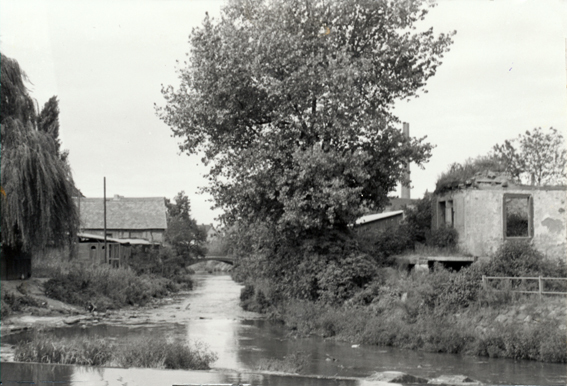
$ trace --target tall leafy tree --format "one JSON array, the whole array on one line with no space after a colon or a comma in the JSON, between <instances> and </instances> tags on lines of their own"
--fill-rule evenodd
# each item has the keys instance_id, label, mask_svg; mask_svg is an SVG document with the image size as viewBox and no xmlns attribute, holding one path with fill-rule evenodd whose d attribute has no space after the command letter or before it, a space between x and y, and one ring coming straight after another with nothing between
<instances>
[{"instance_id":1,"label":"tall leafy tree","mask_svg":"<svg viewBox=\"0 0 567 386\"><path fill-rule=\"evenodd\" d=\"M405 183L404 168L410 161L420 165L429 159L432 146L421 139L405 139L391 110L395 101L416 96L436 70L451 42L451 35L435 35L431 29L417 33L416 24L428 14L425 2L414 0L401 2L381 0L233 0L223 9L220 21L205 17L201 27L192 31L187 64L179 69L180 87L164 87L165 107L157 109L158 114L181 140L180 149L189 154L203 154L203 161L210 166L210 185L204 189L212 195L217 206L225 211L221 219L237 233L236 244L243 250L265 258L265 263L256 264L264 275L297 290L298 296L314 298L325 288L345 288L332 284L342 271L333 271L332 279L317 276L329 266L341 267L331 259L353 253L349 226L365 212L382 208L399 181ZM343 276L345 282L361 284L366 280L367 264L361 262Z\"/></svg>"},{"instance_id":2,"label":"tall leafy tree","mask_svg":"<svg viewBox=\"0 0 567 386\"><path fill-rule=\"evenodd\" d=\"M26 251L44 248L47 244L60 245L74 241L78 224L78 215L72 199L74 188L69 166L57 156L57 144L52 135L38 129L35 105L25 86L26 77L15 60L1 54L1 101L0 114L1 136L1 228L2 248Z\"/></svg>"},{"instance_id":3,"label":"tall leafy tree","mask_svg":"<svg viewBox=\"0 0 567 386\"><path fill-rule=\"evenodd\" d=\"M566 184L567 149L564 138L560 132L551 127L548 132L544 132L541 128L535 128L530 132L529 130L519 136L515 139L507 140L502 144L495 145L493 149L493 154L497 157L507 170L514 177L532 185L543 185Z\"/></svg>"},{"instance_id":4,"label":"tall leafy tree","mask_svg":"<svg viewBox=\"0 0 567 386\"><path fill-rule=\"evenodd\" d=\"M204 243L206 242L206 233L197 224L190 214L190 202L184 191L180 191L172 201L166 198L166 205L168 212L168 228L165 235L166 240L174 249L178 255L186 259L193 258L205 255Z\"/></svg>"},{"instance_id":5,"label":"tall leafy tree","mask_svg":"<svg viewBox=\"0 0 567 386\"><path fill-rule=\"evenodd\" d=\"M209 177L211 185L206 189L225 212L224 218L228 223L261 221L278 224L279 231L298 233L335 228L345 229L366 210L378 209L385 204L387 195L403 177L404 166L410 162L421 164L429 159L431 146L420 139L406 140L396 127L397 119L390 111L395 100L415 96L435 71L451 42L450 35L441 34L437 38L431 29L419 33L414 31L416 23L428 13L420 0L399 2L351 0L345 1L313 0L290 1L234 0L224 10L220 20L205 19L201 28L194 29L190 37L191 49L187 66L179 69L181 84L177 90L170 86L162 89L167 105L157 113L172 128L174 135L184 139L180 148L190 154L203 152L205 162L211 165Z\"/></svg>"}]
</instances>

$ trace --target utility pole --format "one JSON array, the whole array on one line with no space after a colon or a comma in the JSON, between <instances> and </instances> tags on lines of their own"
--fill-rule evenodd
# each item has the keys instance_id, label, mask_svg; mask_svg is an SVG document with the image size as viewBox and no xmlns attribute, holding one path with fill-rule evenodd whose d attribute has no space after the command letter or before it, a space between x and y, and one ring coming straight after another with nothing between
<instances>
[{"instance_id":1,"label":"utility pole","mask_svg":"<svg viewBox=\"0 0 567 386\"><path fill-rule=\"evenodd\" d=\"M411 197L411 188L402 184L401 189L401 198L404 199L410 199ZM409 123L404 122L403 125L403 134L406 138L406 139L410 140L409 127ZM404 173L404 177L409 180L410 176L410 167L409 162L406 166Z\"/></svg>"},{"instance_id":2,"label":"utility pole","mask_svg":"<svg viewBox=\"0 0 567 386\"><path fill-rule=\"evenodd\" d=\"M108 263L108 258L107 239L107 231L106 226L107 228L106 215L106 177L103 177L103 207L104 227L104 251L105 263Z\"/></svg>"}]
</instances>

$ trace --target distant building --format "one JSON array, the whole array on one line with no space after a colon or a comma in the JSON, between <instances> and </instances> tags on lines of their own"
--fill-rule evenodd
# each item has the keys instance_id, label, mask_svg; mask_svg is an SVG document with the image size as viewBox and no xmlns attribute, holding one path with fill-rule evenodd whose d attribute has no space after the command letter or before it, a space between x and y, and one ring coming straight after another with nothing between
<instances>
[{"instance_id":1,"label":"distant building","mask_svg":"<svg viewBox=\"0 0 567 386\"><path fill-rule=\"evenodd\" d=\"M203 228L206 234L206 242L209 243L213 242L217 237L218 236L218 232L213 225L214 224L204 224L200 226Z\"/></svg>"},{"instance_id":2,"label":"distant building","mask_svg":"<svg viewBox=\"0 0 567 386\"><path fill-rule=\"evenodd\" d=\"M154 244L161 244L164 240L164 235L167 228L165 197L132 198L116 195L112 198L106 198L106 238L121 239L142 239ZM102 198L77 198L76 201L80 215L80 228L82 233L93 235L104 236L104 207Z\"/></svg>"},{"instance_id":3,"label":"distant building","mask_svg":"<svg viewBox=\"0 0 567 386\"><path fill-rule=\"evenodd\" d=\"M385 207L383 212L387 212L403 210L408 209L414 209L419 201L419 199L404 198L392 197L388 197L389 203Z\"/></svg>"},{"instance_id":4,"label":"distant building","mask_svg":"<svg viewBox=\"0 0 567 386\"><path fill-rule=\"evenodd\" d=\"M386 212L375 214L367 215L363 216L356 220L355 225L358 228L364 230L381 231L399 226L404 218L404 210L397 210L395 211Z\"/></svg>"}]
</instances>

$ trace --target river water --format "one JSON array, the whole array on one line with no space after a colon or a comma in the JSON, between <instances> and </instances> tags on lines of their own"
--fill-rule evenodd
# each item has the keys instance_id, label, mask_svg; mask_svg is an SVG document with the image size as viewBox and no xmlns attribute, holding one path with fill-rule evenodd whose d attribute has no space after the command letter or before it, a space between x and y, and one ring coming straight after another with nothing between
<instances>
[{"instance_id":1,"label":"river water","mask_svg":"<svg viewBox=\"0 0 567 386\"><path fill-rule=\"evenodd\" d=\"M345 377L362 379L378 371L402 371L413 375L429 378L445 375L463 374L487 384L567 384L566 365L513 360L428 353L373 346L354 347L350 344L313 337L298 339L288 337L282 327L263 320L259 314L243 311L238 305L241 286L226 275L197 274L195 290L181 295L169 304L153 310L145 310L132 316L127 326L109 323L85 328L77 327L61 329L53 332L60 334L99 335L118 340L138 336L144 337L162 335L175 339L203 342L219 355L211 371L194 371L142 369L91 368L85 367L11 363L0 363L0 374L3 385L18 381L50 382L57 381L72 385L156 385L222 383L249 383L257 385L360 385L361 381L345 379ZM277 374L260 374L255 371L263 359L279 359L296 352L307 353L311 359L300 373L310 377L301 377ZM13 343L24 336L10 336L2 339L3 343Z\"/></svg>"}]
</instances>

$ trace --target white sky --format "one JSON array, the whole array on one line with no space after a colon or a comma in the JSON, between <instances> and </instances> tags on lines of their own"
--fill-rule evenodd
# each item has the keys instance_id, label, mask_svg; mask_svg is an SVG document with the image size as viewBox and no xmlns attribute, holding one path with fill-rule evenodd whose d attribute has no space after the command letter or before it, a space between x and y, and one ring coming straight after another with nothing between
<instances>
[{"instance_id":1,"label":"white sky","mask_svg":"<svg viewBox=\"0 0 567 386\"><path fill-rule=\"evenodd\" d=\"M197 157L179 155L177 139L171 137L171 130L155 116L153 104L164 105L160 85L177 85L176 60L183 61L189 49L188 36L192 28L201 24L207 10L211 16L219 16L223 0L142 0L130 1L44 0L0 0L0 48L4 54L17 60L31 81L30 88L40 107L54 94L60 101L60 135L64 149L68 149L76 184L87 197L103 197L103 176L107 177L107 195L172 197L184 189L191 201L193 216L201 223L213 222L218 213L211 210L207 197L197 194L198 187L207 184L202 176L206 171ZM410 122L410 135L420 137L427 135L429 141L437 146L424 171L412 166L413 198L421 197L426 189L433 190L437 176L452 163L487 153L494 145L535 127L555 127L565 134L567 105L566 80L567 1L525 0L440 0L424 21L438 33L457 30L452 48L420 97L397 105L396 112L402 121Z\"/></svg>"}]
</instances>

